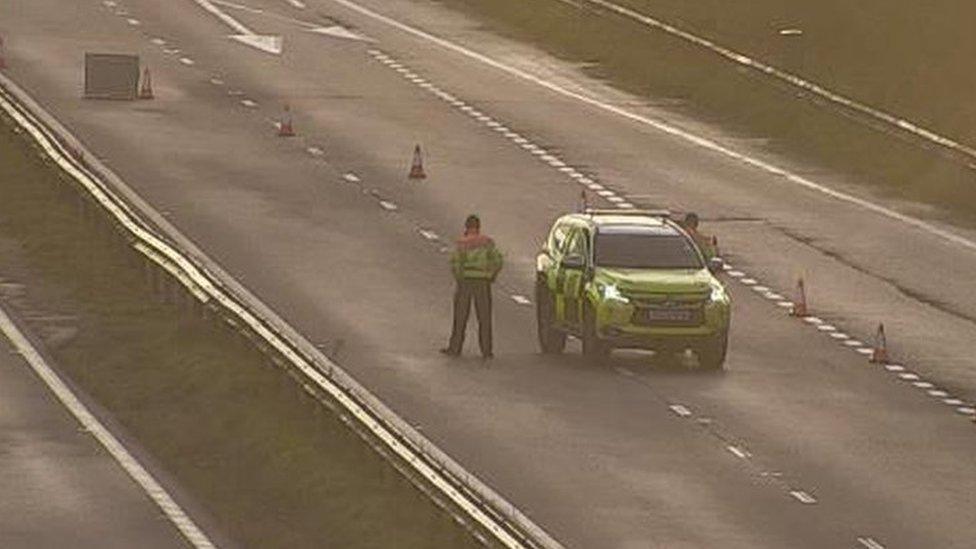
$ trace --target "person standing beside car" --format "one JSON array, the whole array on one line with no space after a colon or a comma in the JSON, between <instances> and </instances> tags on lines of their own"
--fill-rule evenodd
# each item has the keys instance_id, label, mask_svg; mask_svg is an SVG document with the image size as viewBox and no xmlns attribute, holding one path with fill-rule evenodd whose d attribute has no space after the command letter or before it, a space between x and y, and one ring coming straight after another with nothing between
<instances>
[{"instance_id":1,"label":"person standing beside car","mask_svg":"<svg viewBox=\"0 0 976 549\"><path fill-rule=\"evenodd\" d=\"M479 216L471 214L467 217L463 236L457 240L456 246L451 258L451 265L456 284L453 306L453 319L452 330L448 346L439 351L449 356L457 356L461 353L472 302L473 300L479 327L479 345L483 357L487 359L493 358L491 285L497 277L503 266L503 257L492 239L480 232L481 225Z\"/></svg>"}]
</instances>

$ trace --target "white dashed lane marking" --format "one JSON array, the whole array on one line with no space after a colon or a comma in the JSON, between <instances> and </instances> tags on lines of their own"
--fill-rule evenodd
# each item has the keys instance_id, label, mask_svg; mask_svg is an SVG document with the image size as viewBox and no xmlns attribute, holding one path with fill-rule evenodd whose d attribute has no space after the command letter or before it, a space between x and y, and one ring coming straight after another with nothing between
<instances>
[{"instance_id":1,"label":"white dashed lane marking","mask_svg":"<svg viewBox=\"0 0 976 549\"><path fill-rule=\"evenodd\" d=\"M673 404L668 406L672 412L681 417L688 417L692 415L692 412L688 408L683 405L679 404Z\"/></svg>"},{"instance_id":2,"label":"white dashed lane marking","mask_svg":"<svg viewBox=\"0 0 976 549\"><path fill-rule=\"evenodd\" d=\"M799 502L807 505L816 504L817 500L813 496L806 492L802 490L790 490L790 495Z\"/></svg>"},{"instance_id":3,"label":"white dashed lane marking","mask_svg":"<svg viewBox=\"0 0 976 549\"><path fill-rule=\"evenodd\" d=\"M240 101L240 104L248 108L257 108L258 104L254 101L249 99L245 99Z\"/></svg>"},{"instance_id":4,"label":"white dashed lane marking","mask_svg":"<svg viewBox=\"0 0 976 549\"><path fill-rule=\"evenodd\" d=\"M313 156L319 157L324 155L324 150L318 147L312 146L311 146L306 149L307 152Z\"/></svg>"},{"instance_id":5,"label":"white dashed lane marking","mask_svg":"<svg viewBox=\"0 0 976 549\"><path fill-rule=\"evenodd\" d=\"M394 203L390 201L386 200L380 200L379 203L381 207L385 210L390 211L398 211L398 206Z\"/></svg>"},{"instance_id":6,"label":"white dashed lane marking","mask_svg":"<svg viewBox=\"0 0 976 549\"><path fill-rule=\"evenodd\" d=\"M351 183L359 183L361 180L357 175L351 172L346 172L348 173L343 174L343 179Z\"/></svg>"},{"instance_id":7,"label":"white dashed lane marking","mask_svg":"<svg viewBox=\"0 0 976 549\"><path fill-rule=\"evenodd\" d=\"M141 25L141 23L138 19L132 18L130 18L126 20L129 25L133 26L137 26Z\"/></svg>"},{"instance_id":8,"label":"white dashed lane marking","mask_svg":"<svg viewBox=\"0 0 976 549\"><path fill-rule=\"evenodd\" d=\"M728 451L737 457L741 459L748 459L749 455L746 451L734 445L728 445L727 448Z\"/></svg>"},{"instance_id":9,"label":"white dashed lane marking","mask_svg":"<svg viewBox=\"0 0 976 549\"><path fill-rule=\"evenodd\" d=\"M883 367L887 370L891 372L900 372L905 370L904 366L896 364L887 364Z\"/></svg>"},{"instance_id":10,"label":"white dashed lane marking","mask_svg":"<svg viewBox=\"0 0 976 549\"><path fill-rule=\"evenodd\" d=\"M532 302L526 296L515 294L511 296L512 300L521 305L531 305Z\"/></svg>"},{"instance_id":11,"label":"white dashed lane marking","mask_svg":"<svg viewBox=\"0 0 976 549\"><path fill-rule=\"evenodd\" d=\"M870 537L858 537L857 540L862 547L866 549L886 549L885 546L880 543L874 539Z\"/></svg>"},{"instance_id":12,"label":"white dashed lane marking","mask_svg":"<svg viewBox=\"0 0 976 549\"><path fill-rule=\"evenodd\" d=\"M439 240L439 236L434 232L430 230L426 229L419 229L418 233L420 233L422 237L429 241L435 241Z\"/></svg>"},{"instance_id":13,"label":"white dashed lane marking","mask_svg":"<svg viewBox=\"0 0 976 549\"><path fill-rule=\"evenodd\" d=\"M191 66L195 64L195 61L188 57L180 57L179 62L187 66Z\"/></svg>"}]
</instances>

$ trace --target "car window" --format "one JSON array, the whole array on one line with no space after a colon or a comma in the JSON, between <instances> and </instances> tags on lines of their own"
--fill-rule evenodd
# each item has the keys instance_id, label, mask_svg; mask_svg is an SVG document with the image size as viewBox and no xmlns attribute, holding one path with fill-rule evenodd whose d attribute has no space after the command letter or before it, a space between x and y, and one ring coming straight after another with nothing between
<instances>
[{"instance_id":1,"label":"car window","mask_svg":"<svg viewBox=\"0 0 976 549\"><path fill-rule=\"evenodd\" d=\"M682 235L657 233L650 231L637 231L635 232L598 232L595 241L595 263L600 266L623 268L664 269L703 269L701 257L690 239Z\"/></svg>"},{"instance_id":2,"label":"car window","mask_svg":"<svg viewBox=\"0 0 976 549\"><path fill-rule=\"evenodd\" d=\"M550 234L548 244L547 246L550 254L561 254L571 227L564 223L557 223L552 230Z\"/></svg>"},{"instance_id":3,"label":"car window","mask_svg":"<svg viewBox=\"0 0 976 549\"><path fill-rule=\"evenodd\" d=\"M582 229L577 229L572 232L569 238L565 254L568 255L578 255L585 258L587 249L587 233Z\"/></svg>"}]
</instances>

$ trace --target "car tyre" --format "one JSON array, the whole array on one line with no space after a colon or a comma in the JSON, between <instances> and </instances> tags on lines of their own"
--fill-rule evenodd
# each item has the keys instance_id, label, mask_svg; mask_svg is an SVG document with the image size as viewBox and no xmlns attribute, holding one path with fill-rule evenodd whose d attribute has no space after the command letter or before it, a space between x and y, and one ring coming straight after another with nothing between
<instances>
[{"instance_id":1,"label":"car tyre","mask_svg":"<svg viewBox=\"0 0 976 549\"><path fill-rule=\"evenodd\" d=\"M610 351L610 346L605 342L600 340L597 335L595 313L588 303L584 308L582 332L582 352L584 356L594 358L607 356Z\"/></svg>"},{"instance_id":2,"label":"car tyre","mask_svg":"<svg viewBox=\"0 0 976 549\"><path fill-rule=\"evenodd\" d=\"M543 282L539 281L536 285L537 333L541 352L545 354L561 354L566 346L566 334L554 326L555 308L552 294Z\"/></svg>"},{"instance_id":3,"label":"car tyre","mask_svg":"<svg viewBox=\"0 0 976 549\"><path fill-rule=\"evenodd\" d=\"M698 360L702 369L715 371L723 369L727 353L728 343L728 334L725 332L720 335L713 337L711 340L704 343L697 349Z\"/></svg>"}]
</instances>

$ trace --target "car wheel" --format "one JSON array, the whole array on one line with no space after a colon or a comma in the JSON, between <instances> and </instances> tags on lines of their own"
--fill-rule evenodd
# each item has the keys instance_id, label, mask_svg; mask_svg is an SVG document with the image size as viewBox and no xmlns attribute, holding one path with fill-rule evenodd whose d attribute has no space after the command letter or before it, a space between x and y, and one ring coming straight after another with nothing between
<instances>
[{"instance_id":1,"label":"car wheel","mask_svg":"<svg viewBox=\"0 0 976 549\"><path fill-rule=\"evenodd\" d=\"M552 294L543 282L537 282L536 291L537 333L541 352L547 354L558 354L563 352L566 342L566 334L554 326L555 309Z\"/></svg>"},{"instance_id":2,"label":"car wheel","mask_svg":"<svg viewBox=\"0 0 976 549\"><path fill-rule=\"evenodd\" d=\"M707 370L719 370L724 368L724 363L726 358L728 345L728 333L722 333L701 345L697 350L698 359L701 367Z\"/></svg>"},{"instance_id":3,"label":"car wheel","mask_svg":"<svg viewBox=\"0 0 976 549\"><path fill-rule=\"evenodd\" d=\"M584 356L591 357L602 357L607 355L610 350L610 346L606 343L600 340L597 335L595 314L591 307L587 303L584 307L582 335L582 351Z\"/></svg>"}]
</instances>

